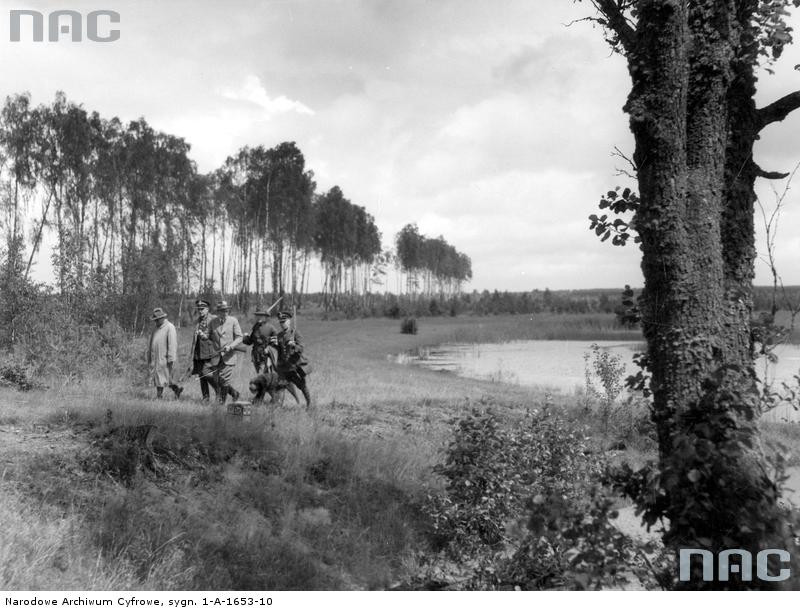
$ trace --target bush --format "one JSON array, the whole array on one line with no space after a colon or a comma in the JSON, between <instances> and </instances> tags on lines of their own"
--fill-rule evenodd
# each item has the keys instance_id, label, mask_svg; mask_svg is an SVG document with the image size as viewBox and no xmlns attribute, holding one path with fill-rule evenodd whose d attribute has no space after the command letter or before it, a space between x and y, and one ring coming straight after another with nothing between
<instances>
[{"instance_id":1,"label":"bush","mask_svg":"<svg viewBox=\"0 0 800 611\"><path fill-rule=\"evenodd\" d=\"M123 375L137 375L141 373L141 355L135 350L131 334L125 331L113 316L108 314L105 301L95 301L90 294L54 295L47 289L39 288L29 296L29 304L25 309L16 313L13 320L14 336L13 346L17 357L30 368L33 376L49 376L66 377L73 381L79 381L89 373L106 377Z\"/></svg>"},{"instance_id":2,"label":"bush","mask_svg":"<svg viewBox=\"0 0 800 611\"><path fill-rule=\"evenodd\" d=\"M476 411L460 422L446 454L446 461L435 469L446 481L445 493L429 497L427 508L438 553L426 568L429 574L441 568L443 562L458 563L459 571L469 574L460 587L487 589L514 587L533 589L561 587L583 588L625 582L620 570L634 565L632 544L608 521L615 516L610 498L598 484L603 472L602 464L591 453L581 431L570 428L559 418L545 412L529 414L523 422L504 429L492 411Z\"/></svg>"},{"instance_id":3,"label":"bush","mask_svg":"<svg viewBox=\"0 0 800 611\"><path fill-rule=\"evenodd\" d=\"M12 357L5 357L0 363L0 386L15 388L21 391L27 391L41 386L31 377L29 368Z\"/></svg>"},{"instance_id":4,"label":"bush","mask_svg":"<svg viewBox=\"0 0 800 611\"><path fill-rule=\"evenodd\" d=\"M402 320L401 326L401 333L406 334L417 334L418 330L417 322L416 318L412 317L407 317Z\"/></svg>"}]
</instances>

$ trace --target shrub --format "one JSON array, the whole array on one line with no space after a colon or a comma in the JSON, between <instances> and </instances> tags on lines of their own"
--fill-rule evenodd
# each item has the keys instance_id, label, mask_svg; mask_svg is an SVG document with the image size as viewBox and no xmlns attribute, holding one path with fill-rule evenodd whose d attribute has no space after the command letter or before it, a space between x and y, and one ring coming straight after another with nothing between
<instances>
[{"instance_id":1,"label":"shrub","mask_svg":"<svg viewBox=\"0 0 800 611\"><path fill-rule=\"evenodd\" d=\"M468 578L461 581L461 587L487 589L506 587L535 588L572 587L579 588L613 584L625 579L619 575L622 568L631 566L634 553L631 543L608 521L615 516L610 498L597 483L603 471L601 461L592 456L582 432L569 427L561 419L546 412L529 414L523 422L504 429L492 411L475 411L459 423L443 464L435 468L445 479L445 493L429 497L427 511L432 523L432 533L439 552L426 568L429 574L441 567L443 561L457 563L461 572L467 569Z\"/></svg>"},{"instance_id":2,"label":"shrub","mask_svg":"<svg viewBox=\"0 0 800 611\"><path fill-rule=\"evenodd\" d=\"M594 399L598 405L598 414L602 424L603 436L607 435L610 421L615 416L619 406L617 400L623 389L623 376L625 372L625 367L620 356L603 349L597 344L592 344L592 353L584 353L586 390L587 399Z\"/></svg>"},{"instance_id":3,"label":"shrub","mask_svg":"<svg viewBox=\"0 0 800 611\"><path fill-rule=\"evenodd\" d=\"M599 475L595 462L586 459L587 446L584 438L558 418L548 415L530 414L526 421L510 429L503 428L491 410L484 412L475 409L471 415L461 420L447 451L445 463L434 470L446 479L446 494L433 500L434 531L450 544L450 551L455 558L486 545L493 546L505 540L506 523L520 514L525 507L528 499L539 494L575 494L586 481Z\"/></svg>"},{"instance_id":4,"label":"shrub","mask_svg":"<svg viewBox=\"0 0 800 611\"><path fill-rule=\"evenodd\" d=\"M12 355L0 360L0 386L10 387L22 391L28 391L34 388L41 387L32 377L28 367L14 358Z\"/></svg>"},{"instance_id":5,"label":"shrub","mask_svg":"<svg viewBox=\"0 0 800 611\"><path fill-rule=\"evenodd\" d=\"M407 317L402 320L401 326L401 333L406 334L417 334L418 329L417 322L416 318L412 317Z\"/></svg>"}]
</instances>

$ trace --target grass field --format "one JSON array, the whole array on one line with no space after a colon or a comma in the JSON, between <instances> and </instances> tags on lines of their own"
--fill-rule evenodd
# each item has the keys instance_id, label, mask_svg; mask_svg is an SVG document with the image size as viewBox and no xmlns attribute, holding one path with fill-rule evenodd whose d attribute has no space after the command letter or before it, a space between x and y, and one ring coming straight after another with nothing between
<instances>
[{"instance_id":1,"label":"grass field","mask_svg":"<svg viewBox=\"0 0 800 611\"><path fill-rule=\"evenodd\" d=\"M155 402L153 387L120 379L91 379L78 386L63 386L52 380L50 389L25 392L0 390L0 524L0 589L385 589L415 571L418 551L426 546L427 526L420 510L427 494L442 488L431 467L441 460L455 420L479 405L490 405L510 419L544 403L544 395L534 389L468 379L398 364L393 357L401 352L447 341L502 341L508 339L638 339L638 333L613 328L613 317L549 316L422 319L418 335L401 335L399 321L380 319L349 321L298 320L315 372L308 378L318 408L311 414L288 398L283 408L271 411L261 408L246 422L227 416L218 406L199 403L199 383L189 377L182 399ZM146 450L124 437L152 424L152 470L143 469ZM575 397L554 397L553 406L599 430L576 405ZM243 392L252 371L248 356L240 355L234 385ZM652 453L652 447L630 447L627 456L637 463ZM188 350L190 329L180 330L180 345ZM776 424L776 438L798 441Z\"/></svg>"}]
</instances>

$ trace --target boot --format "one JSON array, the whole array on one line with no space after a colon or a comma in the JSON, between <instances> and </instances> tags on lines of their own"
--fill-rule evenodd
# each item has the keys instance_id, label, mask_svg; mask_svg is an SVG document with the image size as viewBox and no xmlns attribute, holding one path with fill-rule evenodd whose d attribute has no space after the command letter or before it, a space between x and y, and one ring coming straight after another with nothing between
<instances>
[{"instance_id":1,"label":"boot","mask_svg":"<svg viewBox=\"0 0 800 611\"><path fill-rule=\"evenodd\" d=\"M203 401L207 401L210 399L209 384L207 379L201 377L200 381L201 395Z\"/></svg>"},{"instance_id":2,"label":"boot","mask_svg":"<svg viewBox=\"0 0 800 611\"><path fill-rule=\"evenodd\" d=\"M295 402L299 405L300 402L294 385L290 383L290 384L287 385L285 390L289 392L292 397L294 398ZM281 402L283 401L283 397L282 396ZM283 391L280 392L283 393Z\"/></svg>"},{"instance_id":3,"label":"boot","mask_svg":"<svg viewBox=\"0 0 800 611\"><path fill-rule=\"evenodd\" d=\"M173 391L176 399L179 399L184 389L183 387L175 384L171 385L171 387Z\"/></svg>"},{"instance_id":4,"label":"boot","mask_svg":"<svg viewBox=\"0 0 800 611\"><path fill-rule=\"evenodd\" d=\"M238 391L231 387L228 387L228 391L231 396L233 401L236 402L239 400L240 395Z\"/></svg>"},{"instance_id":5,"label":"boot","mask_svg":"<svg viewBox=\"0 0 800 611\"><path fill-rule=\"evenodd\" d=\"M306 401L306 406L309 410L313 408L310 392L306 384L303 384L300 389Z\"/></svg>"},{"instance_id":6,"label":"boot","mask_svg":"<svg viewBox=\"0 0 800 611\"><path fill-rule=\"evenodd\" d=\"M156 398L158 399L162 399L163 397L163 387L156 387Z\"/></svg>"},{"instance_id":7,"label":"boot","mask_svg":"<svg viewBox=\"0 0 800 611\"><path fill-rule=\"evenodd\" d=\"M218 389L218 395L217 399L219 403L224 405L226 401L227 398L228 388L224 386L223 386Z\"/></svg>"}]
</instances>

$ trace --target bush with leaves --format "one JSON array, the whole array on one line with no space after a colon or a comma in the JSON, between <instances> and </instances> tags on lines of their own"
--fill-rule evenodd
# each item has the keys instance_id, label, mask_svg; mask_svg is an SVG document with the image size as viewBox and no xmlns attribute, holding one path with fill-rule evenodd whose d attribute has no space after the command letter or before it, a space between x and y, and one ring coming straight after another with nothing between
<instances>
[{"instance_id":1,"label":"bush with leaves","mask_svg":"<svg viewBox=\"0 0 800 611\"><path fill-rule=\"evenodd\" d=\"M0 359L0 386L14 388L21 391L28 391L42 386L35 379L31 374L30 367L17 361L13 356L7 356Z\"/></svg>"},{"instance_id":2,"label":"bush with leaves","mask_svg":"<svg viewBox=\"0 0 800 611\"><path fill-rule=\"evenodd\" d=\"M615 516L609 496L599 485L603 471L602 462L590 451L585 435L546 410L528 414L523 421L505 428L491 410L477 410L459 422L443 463L435 471L446 479L445 493L429 497L426 510L431 519L434 540L438 547L438 556L429 559L428 575L444 563L461 567L454 574L466 572L468 576L459 580L459 587L471 589L585 587L614 584L623 579L621 569L632 565L634 550L630 542L608 521Z\"/></svg>"},{"instance_id":3,"label":"bush with leaves","mask_svg":"<svg viewBox=\"0 0 800 611\"><path fill-rule=\"evenodd\" d=\"M76 382L89 375L106 376L137 375L141 356L134 347L131 334L125 331L113 316L102 314L105 310L104 301L94 301L94 296L78 293L68 296L52 294L49 290L40 287L30 299L30 307L16 314L14 321L15 335L13 349L18 359L32 370L35 377L62 377Z\"/></svg>"}]
</instances>

